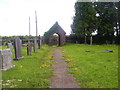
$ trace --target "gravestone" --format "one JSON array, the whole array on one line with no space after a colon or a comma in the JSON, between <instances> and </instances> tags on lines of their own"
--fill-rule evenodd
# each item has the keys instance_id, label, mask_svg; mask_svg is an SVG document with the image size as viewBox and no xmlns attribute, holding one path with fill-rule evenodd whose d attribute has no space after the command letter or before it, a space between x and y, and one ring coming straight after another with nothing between
<instances>
[{"instance_id":1,"label":"gravestone","mask_svg":"<svg viewBox=\"0 0 120 90\"><path fill-rule=\"evenodd\" d=\"M113 50L104 50L102 51L95 51L98 52L113 52Z\"/></svg>"},{"instance_id":2,"label":"gravestone","mask_svg":"<svg viewBox=\"0 0 120 90\"><path fill-rule=\"evenodd\" d=\"M5 45L5 41L2 41L2 45Z\"/></svg>"},{"instance_id":3,"label":"gravestone","mask_svg":"<svg viewBox=\"0 0 120 90\"><path fill-rule=\"evenodd\" d=\"M12 52L12 43L8 43L8 49L9 47Z\"/></svg>"},{"instance_id":4,"label":"gravestone","mask_svg":"<svg viewBox=\"0 0 120 90\"><path fill-rule=\"evenodd\" d=\"M2 49L4 50L0 49L0 70L7 70L14 67L16 66L12 64L13 59L12 58L12 53L10 49L11 48L6 49Z\"/></svg>"},{"instance_id":5,"label":"gravestone","mask_svg":"<svg viewBox=\"0 0 120 90\"><path fill-rule=\"evenodd\" d=\"M0 39L0 46L2 46L2 39Z\"/></svg>"},{"instance_id":6,"label":"gravestone","mask_svg":"<svg viewBox=\"0 0 120 90\"><path fill-rule=\"evenodd\" d=\"M40 36L39 34L38 41L38 49L41 49L42 47L42 41Z\"/></svg>"},{"instance_id":7,"label":"gravestone","mask_svg":"<svg viewBox=\"0 0 120 90\"><path fill-rule=\"evenodd\" d=\"M34 41L34 52L37 52L37 47L36 49L37 45L36 47L37 43L37 38L35 36Z\"/></svg>"},{"instance_id":8,"label":"gravestone","mask_svg":"<svg viewBox=\"0 0 120 90\"><path fill-rule=\"evenodd\" d=\"M32 55L32 43L29 42L27 45L27 55Z\"/></svg>"},{"instance_id":9,"label":"gravestone","mask_svg":"<svg viewBox=\"0 0 120 90\"><path fill-rule=\"evenodd\" d=\"M22 57L21 46L22 46L21 41L19 37L15 37L13 41L14 41L14 47L15 55L15 59L13 60L18 60L24 58Z\"/></svg>"},{"instance_id":10,"label":"gravestone","mask_svg":"<svg viewBox=\"0 0 120 90\"><path fill-rule=\"evenodd\" d=\"M40 44L40 48L42 48L42 39L41 37Z\"/></svg>"}]
</instances>

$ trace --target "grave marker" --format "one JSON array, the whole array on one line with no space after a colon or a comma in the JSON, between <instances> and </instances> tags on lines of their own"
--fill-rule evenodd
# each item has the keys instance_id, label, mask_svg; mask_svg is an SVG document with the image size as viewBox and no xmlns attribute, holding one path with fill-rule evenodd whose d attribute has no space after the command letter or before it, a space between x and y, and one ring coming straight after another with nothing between
<instances>
[{"instance_id":1,"label":"grave marker","mask_svg":"<svg viewBox=\"0 0 120 90\"><path fill-rule=\"evenodd\" d=\"M14 45L15 55L15 59L13 60L18 60L24 58L22 57L21 48L22 44L20 43L22 42L19 37L15 37L14 40Z\"/></svg>"},{"instance_id":2,"label":"grave marker","mask_svg":"<svg viewBox=\"0 0 120 90\"><path fill-rule=\"evenodd\" d=\"M32 55L32 43L29 42L27 45L27 55Z\"/></svg>"},{"instance_id":3,"label":"grave marker","mask_svg":"<svg viewBox=\"0 0 120 90\"><path fill-rule=\"evenodd\" d=\"M8 43L8 49L9 47L12 53L12 43Z\"/></svg>"},{"instance_id":4,"label":"grave marker","mask_svg":"<svg viewBox=\"0 0 120 90\"><path fill-rule=\"evenodd\" d=\"M42 47L42 41L40 36L39 34L38 41L38 49L41 49Z\"/></svg>"},{"instance_id":5,"label":"grave marker","mask_svg":"<svg viewBox=\"0 0 120 90\"><path fill-rule=\"evenodd\" d=\"M34 52L37 52L36 46L37 44L37 38L35 36L34 41Z\"/></svg>"},{"instance_id":6,"label":"grave marker","mask_svg":"<svg viewBox=\"0 0 120 90\"><path fill-rule=\"evenodd\" d=\"M7 70L14 67L16 66L12 64L13 59L12 58L12 53L10 49L11 48L6 49L2 49L4 50L0 49L0 70Z\"/></svg>"},{"instance_id":7,"label":"grave marker","mask_svg":"<svg viewBox=\"0 0 120 90\"><path fill-rule=\"evenodd\" d=\"M42 39L41 37L40 44L40 48L42 48Z\"/></svg>"}]
</instances>

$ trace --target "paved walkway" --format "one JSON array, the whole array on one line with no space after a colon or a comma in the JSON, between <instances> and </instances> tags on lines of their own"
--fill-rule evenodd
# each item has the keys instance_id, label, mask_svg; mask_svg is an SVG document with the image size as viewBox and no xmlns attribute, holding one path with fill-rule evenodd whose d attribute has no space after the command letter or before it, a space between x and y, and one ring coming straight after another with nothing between
<instances>
[{"instance_id":1,"label":"paved walkway","mask_svg":"<svg viewBox=\"0 0 120 90\"><path fill-rule=\"evenodd\" d=\"M53 64L52 67L54 71L54 75L51 79L50 82L51 80L51 88L80 88L79 84L75 81L75 79L72 75L67 73L68 69L67 67L67 63L63 60L60 59L63 58L62 55L61 50L59 48L55 48L54 51L54 59L57 63L58 61L58 64Z\"/></svg>"}]
</instances>

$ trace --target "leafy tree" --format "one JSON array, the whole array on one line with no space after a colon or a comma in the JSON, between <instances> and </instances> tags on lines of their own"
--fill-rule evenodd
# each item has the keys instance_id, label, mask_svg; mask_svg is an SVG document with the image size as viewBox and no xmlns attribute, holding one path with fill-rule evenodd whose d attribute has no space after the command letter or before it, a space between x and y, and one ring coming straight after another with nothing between
<instances>
[{"instance_id":1,"label":"leafy tree","mask_svg":"<svg viewBox=\"0 0 120 90\"><path fill-rule=\"evenodd\" d=\"M78 38L79 36L79 38L84 36L85 38L85 44L86 42L86 36L88 36L92 37L92 33L96 30L97 26L97 23L96 10L95 10L92 2L76 2L75 5L75 16L73 21L73 25L74 29L73 27L73 32L75 32L77 36ZM92 43L92 38L91 40L91 45Z\"/></svg>"},{"instance_id":2,"label":"leafy tree","mask_svg":"<svg viewBox=\"0 0 120 90\"><path fill-rule=\"evenodd\" d=\"M97 33L98 37L104 37L106 41L111 41L112 42L114 38L115 29L113 28L117 27L117 21L118 23L117 16L117 11L116 7L115 2L96 2L95 4L95 8L97 12L97 14L99 15L98 18L98 22L99 20L98 24L99 22L98 29Z\"/></svg>"},{"instance_id":3,"label":"leafy tree","mask_svg":"<svg viewBox=\"0 0 120 90\"><path fill-rule=\"evenodd\" d=\"M85 44L86 42L86 35L87 37L90 36L91 38L91 45L92 43L92 33L95 31L97 31L97 36L100 41L99 37L100 39L101 37L101 41L99 42L103 41L103 40L108 42L108 41L112 43L114 40L115 35L114 35L116 32L116 36L119 37L120 29L120 2L93 2L95 3L89 2L76 2L75 5L75 14L73 22L73 27L72 29L75 34L76 34L78 38L85 37Z\"/></svg>"},{"instance_id":4,"label":"leafy tree","mask_svg":"<svg viewBox=\"0 0 120 90\"><path fill-rule=\"evenodd\" d=\"M118 44L120 44L120 39L119 41L120 35L120 2L116 2L118 3L115 3L115 5L117 9L116 8L117 12L117 17L116 17L118 24L117 22L116 29L117 41Z\"/></svg>"}]
</instances>

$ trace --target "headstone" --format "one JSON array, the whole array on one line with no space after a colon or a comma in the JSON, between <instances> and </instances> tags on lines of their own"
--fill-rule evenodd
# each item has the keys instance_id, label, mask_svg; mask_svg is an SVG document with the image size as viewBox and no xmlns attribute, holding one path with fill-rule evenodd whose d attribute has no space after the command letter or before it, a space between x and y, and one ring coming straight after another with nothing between
<instances>
[{"instance_id":1,"label":"headstone","mask_svg":"<svg viewBox=\"0 0 120 90\"><path fill-rule=\"evenodd\" d=\"M78 41L76 41L76 44L78 44Z\"/></svg>"},{"instance_id":2,"label":"headstone","mask_svg":"<svg viewBox=\"0 0 120 90\"><path fill-rule=\"evenodd\" d=\"M34 41L34 52L37 52L37 47L36 49L37 45L36 47L37 43L37 38L35 36Z\"/></svg>"},{"instance_id":3,"label":"headstone","mask_svg":"<svg viewBox=\"0 0 120 90\"><path fill-rule=\"evenodd\" d=\"M2 45L5 45L5 41L2 41Z\"/></svg>"},{"instance_id":4,"label":"headstone","mask_svg":"<svg viewBox=\"0 0 120 90\"><path fill-rule=\"evenodd\" d=\"M32 43L29 42L27 45L27 55L32 55Z\"/></svg>"},{"instance_id":5,"label":"headstone","mask_svg":"<svg viewBox=\"0 0 120 90\"><path fill-rule=\"evenodd\" d=\"M12 58L12 53L10 49L11 48L6 49L2 49L4 50L0 49L0 70L7 70L14 67L16 66L12 64L13 59Z\"/></svg>"},{"instance_id":6,"label":"headstone","mask_svg":"<svg viewBox=\"0 0 120 90\"><path fill-rule=\"evenodd\" d=\"M2 39L0 39L0 46L2 46Z\"/></svg>"},{"instance_id":7,"label":"headstone","mask_svg":"<svg viewBox=\"0 0 120 90\"><path fill-rule=\"evenodd\" d=\"M18 60L24 58L22 57L21 46L22 46L21 41L19 37L15 37L14 40L14 47L15 55L15 59L13 60Z\"/></svg>"},{"instance_id":8,"label":"headstone","mask_svg":"<svg viewBox=\"0 0 120 90\"><path fill-rule=\"evenodd\" d=\"M104 50L102 51L95 51L98 52L113 52L113 50Z\"/></svg>"},{"instance_id":9,"label":"headstone","mask_svg":"<svg viewBox=\"0 0 120 90\"><path fill-rule=\"evenodd\" d=\"M42 41L40 36L39 34L38 41L38 49L41 49L42 47Z\"/></svg>"},{"instance_id":10,"label":"headstone","mask_svg":"<svg viewBox=\"0 0 120 90\"><path fill-rule=\"evenodd\" d=\"M9 47L12 52L12 43L8 43L8 49Z\"/></svg>"},{"instance_id":11,"label":"headstone","mask_svg":"<svg viewBox=\"0 0 120 90\"><path fill-rule=\"evenodd\" d=\"M22 47L22 40L20 38L20 43Z\"/></svg>"},{"instance_id":12,"label":"headstone","mask_svg":"<svg viewBox=\"0 0 120 90\"><path fill-rule=\"evenodd\" d=\"M42 39L41 37L40 44L40 48L42 48Z\"/></svg>"}]
</instances>

